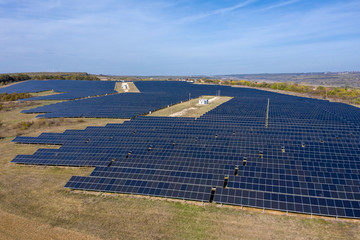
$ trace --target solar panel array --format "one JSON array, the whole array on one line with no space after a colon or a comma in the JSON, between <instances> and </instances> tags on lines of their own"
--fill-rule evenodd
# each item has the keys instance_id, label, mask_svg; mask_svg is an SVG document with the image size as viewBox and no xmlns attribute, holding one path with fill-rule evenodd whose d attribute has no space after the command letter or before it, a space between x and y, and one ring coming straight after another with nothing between
<instances>
[{"instance_id":1,"label":"solar panel array","mask_svg":"<svg viewBox=\"0 0 360 240\"><path fill-rule=\"evenodd\" d=\"M115 82L105 81L62 80L31 80L22 82L0 89L0 93L25 93L40 92L52 90L60 94L45 96L34 97L29 99L23 99L26 100L65 100L82 98L90 96L95 96L118 93L114 90L115 86Z\"/></svg>"},{"instance_id":2,"label":"solar panel array","mask_svg":"<svg viewBox=\"0 0 360 240\"><path fill-rule=\"evenodd\" d=\"M352 218L360 218L360 164L359 127L360 109L344 104L278 94L249 89L222 88L223 94L231 94L234 98L197 119L189 118L147 117L139 116L122 124L109 124L104 127L89 127L84 130L68 130L63 133L44 133L38 137L18 137L13 141L23 143L54 144L63 145L58 149L39 149L34 155L18 155L12 162L24 164L60 165L69 166L91 166L96 167L90 176L73 176L65 187L74 189L147 195L218 203L328 216ZM219 86L206 86L201 90L214 92Z\"/></svg>"},{"instance_id":3,"label":"solar panel array","mask_svg":"<svg viewBox=\"0 0 360 240\"><path fill-rule=\"evenodd\" d=\"M184 82L170 82L170 83L161 81L136 82L136 85L141 92L142 93L125 93L99 97L95 98L90 98L58 103L23 111L23 113L45 113L37 117L49 118L68 117L83 117L106 118L130 118L163 108L189 99L189 92L192 98L198 97L204 94L215 94L216 90L212 87L205 86L205 87L194 85ZM229 87L225 87L225 89L232 89Z\"/></svg>"}]
</instances>

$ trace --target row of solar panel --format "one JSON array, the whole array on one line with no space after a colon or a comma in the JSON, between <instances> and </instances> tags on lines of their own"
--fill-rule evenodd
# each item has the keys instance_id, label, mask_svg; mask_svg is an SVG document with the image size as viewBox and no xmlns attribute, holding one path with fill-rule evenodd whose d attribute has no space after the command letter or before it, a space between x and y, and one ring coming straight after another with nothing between
<instances>
[{"instance_id":1,"label":"row of solar panel","mask_svg":"<svg viewBox=\"0 0 360 240\"><path fill-rule=\"evenodd\" d=\"M92 142L94 144L110 144L109 146L118 144L122 142L128 142L132 141L137 142L151 142L162 145L167 144L173 144L180 143L188 145L199 146L206 144L207 147L218 146L221 148L227 148L240 145L246 147L250 144L258 143L260 145L265 149L272 147L274 149L284 149L284 151L291 150L300 149L303 151L312 151L312 149L324 149L324 151L330 151L335 148L340 150L350 148L357 150L359 147L359 142L355 139L344 141L334 138L327 138L323 137L319 139L318 137L301 137L297 138L293 137L284 137L280 139L275 137L255 137L243 134L238 137L224 137L218 134L212 135L188 134L164 134L158 133L154 134L150 133L125 133L120 135L124 138L115 135L105 134L92 136L88 134L79 136L63 135L64 136L46 135L42 135L38 138L26 137L17 137L13 142L21 142L25 143L33 141L35 143L41 141L45 142L56 141L69 141L80 144ZM268 144L270 142L273 144Z\"/></svg>"},{"instance_id":2,"label":"row of solar panel","mask_svg":"<svg viewBox=\"0 0 360 240\"><path fill-rule=\"evenodd\" d=\"M353 218L360 218L360 207L358 201L340 200L324 198L297 196L289 194L268 193L245 190L240 190L221 188L216 188L214 196L214 201L220 203L255 207L280 210L293 212L310 213L319 215L334 216ZM211 187L187 184L167 183L156 181L125 180L123 179L109 179L93 177L72 177L65 187L73 189L127 193L149 195L194 200L209 202L211 198Z\"/></svg>"},{"instance_id":3,"label":"row of solar panel","mask_svg":"<svg viewBox=\"0 0 360 240\"><path fill-rule=\"evenodd\" d=\"M99 117L104 117L104 115L109 115L109 117L116 117L112 113L119 105L119 101L122 102L121 107L136 105L139 106L142 96L147 94L153 98L157 98L155 102L159 102L164 95L171 93L172 97L166 97L167 103L162 103L160 107L164 107L183 100L186 100L190 91L194 97L206 94L213 94L217 89L221 89L225 95L235 96L240 99L232 102L245 107L236 109L235 113L231 106L227 111L225 105L220 111L233 112L234 115L240 115L237 113L244 113L241 115L254 115L254 112L258 112L260 117L264 117L266 107L267 97L272 97L271 106L276 107L276 104L282 104L283 107L287 106L291 107L293 102L302 102L298 106L313 104L319 105L323 107L324 103L318 100L304 99L267 92L250 89L237 89L221 86L201 86L178 82L135 82L139 89L146 94L137 94L138 99L134 101L120 101L120 99L129 94L120 94L116 96L107 96L103 98L96 98L96 100L87 99L83 101L70 102L71 108L67 107L68 102L55 105L46 110L54 113L44 116L50 116L55 117L62 114L64 116L65 112L62 110L68 111L73 108L77 108L75 116L86 116L90 113L92 117L97 115L97 111L99 111ZM315 108L298 107L297 111L287 111L288 115L294 112L300 116L299 113L307 113L308 116L311 109L312 120L321 115L333 118L337 118L337 114L327 114L320 112ZM74 87L77 84L81 84L81 80L72 84L71 80L66 86L72 90L77 89L85 90L84 88ZM102 108L99 104L95 109L93 106L95 102L108 102L109 104L102 104ZM112 98L118 98L117 104L112 104ZM270 119L276 112L271 109L270 114ZM119 117L125 117L126 114L118 112ZM147 106L143 113L152 110ZM245 92L249 98L243 98ZM177 98L177 94L182 94L181 98ZM20 87L23 84L17 84L16 86ZM183 91L178 91L178 89L183 89ZM67 81L58 81L62 83ZM100 82L91 82L98 84ZM36 110L41 112L45 110ZM289 100L291 101L284 101L284 99ZM131 115L136 112L127 114ZM262 99L255 98L262 97Z\"/></svg>"},{"instance_id":4,"label":"row of solar panel","mask_svg":"<svg viewBox=\"0 0 360 240\"><path fill-rule=\"evenodd\" d=\"M248 152L241 155L237 153L211 152L210 151L202 153L195 150L193 152L189 151L175 151L175 149L171 151L158 151L152 150L150 153L149 149L131 147L120 147L120 146L113 150L113 151L109 148L100 149L96 150L92 148L88 150L85 147L83 150L77 149L73 152L69 152L60 150L48 153L39 150L32 156L41 156L49 158L54 157L62 157L68 155L91 155L102 154L100 155L108 154L125 158L125 157L136 158L142 158L146 157L166 159L166 158L177 157L180 159L186 158L197 159L212 159L212 161L224 160L225 161L235 161L239 163L243 163L245 162L250 166L257 166L274 164L281 166L291 165L295 167L299 166L309 168L313 167L324 168L343 168L341 169L351 168L355 166L359 166L357 156L352 157L339 155L332 155L329 159L329 157L320 158L316 155L304 158L300 155L292 157L290 153L285 156L281 156L274 154L270 154L265 157L260 158L255 151L251 153Z\"/></svg>"},{"instance_id":5,"label":"row of solar panel","mask_svg":"<svg viewBox=\"0 0 360 240\"><path fill-rule=\"evenodd\" d=\"M61 148L49 151L43 150L37 152L32 156L18 156L28 163L86 165L90 162L97 166L89 177L72 177L66 186L72 189L78 189L138 194L223 203L331 216L359 218L359 156L359 125L352 116L360 116L359 110L339 104L334 104L324 101L314 100L244 89L225 88L224 93L233 93L234 98L197 119L138 117L121 125L110 124L103 128L89 128L83 131L67 131L63 134L45 134L37 138L17 138L17 141L56 143L63 144ZM138 88L148 92L165 94L169 92L164 82L159 89L155 84L140 83ZM189 86L185 84L184 89L196 89L199 95L215 87ZM267 98L270 98L269 125L265 128ZM173 90L180 85L169 83L169 89Z\"/></svg>"},{"instance_id":6,"label":"row of solar panel","mask_svg":"<svg viewBox=\"0 0 360 240\"><path fill-rule=\"evenodd\" d=\"M34 97L29 100L56 100L75 99L84 97L101 95L112 94L116 93L115 89L115 82L93 81L86 81L58 80L44 80L40 81L36 80L30 80L32 81L27 81L3 88L0 89L0 93L10 93L14 92L19 93L40 92L52 90L58 94L54 95Z\"/></svg>"}]
</instances>

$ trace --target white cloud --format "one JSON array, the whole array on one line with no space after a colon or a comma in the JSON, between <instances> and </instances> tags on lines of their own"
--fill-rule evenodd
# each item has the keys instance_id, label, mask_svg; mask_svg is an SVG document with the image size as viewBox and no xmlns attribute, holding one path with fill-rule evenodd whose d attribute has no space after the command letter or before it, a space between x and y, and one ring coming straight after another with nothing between
<instances>
[{"instance_id":1,"label":"white cloud","mask_svg":"<svg viewBox=\"0 0 360 240\"><path fill-rule=\"evenodd\" d=\"M285 6L299 2L301 1L299 0L289 0L291 1L282 2L275 4L265 7L266 8L259 9L259 11L265 11L270 10L276 8L284 7Z\"/></svg>"},{"instance_id":2,"label":"white cloud","mask_svg":"<svg viewBox=\"0 0 360 240\"><path fill-rule=\"evenodd\" d=\"M215 10L205 13L189 16L178 20L177 23L187 23L199 20L205 18L215 15L219 14L223 14L229 12L234 11L238 9L242 8L256 1L257 0L248 0L246 1L241 3L233 6L231 7L223 8Z\"/></svg>"}]
</instances>

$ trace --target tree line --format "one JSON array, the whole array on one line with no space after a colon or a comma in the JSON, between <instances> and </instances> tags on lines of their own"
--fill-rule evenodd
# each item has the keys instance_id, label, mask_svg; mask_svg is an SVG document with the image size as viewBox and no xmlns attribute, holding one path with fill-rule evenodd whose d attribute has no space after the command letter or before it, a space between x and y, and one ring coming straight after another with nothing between
<instances>
[{"instance_id":1,"label":"tree line","mask_svg":"<svg viewBox=\"0 0 360 240\"><path fill-rule=\"evenodd\" d=\"M31 79L31 77L25 74L15 74L11 75L7 74L0 74L0 83L1 85L5 85L9 83L23 81Z\"/></svg>"},{"instance_id":2,"label":"tree line","mask_svg":"<svg viewBox=\"0 0 360 240\"><path fill-rule=\"evenodd\" d=\"M0 94L0 101L15 101L19 99L23 99L32 97L32 95L28 93L10 93L12 94L7 93L4 93Z\"/></svg>"},{"instance_id":3,"label":"tree line","mask_svg":"<svg viewBox=\"0 0 360 240\"><path fill-rule=\"evenodd\" d=\"M23 74L19 73L21 74L0 74L0 85L6 85L10 83L28 80L100 80L100 79L93 75L85 73L86 74L45 74L33 75Z\"/></svg>"},{"instance_id":4,"label":"tree line","mask_svg":"<svg viewBox=\"0 0 360 240\"><path fill-rule=\"evenodd\" d=\"M72 74L68 75L56 74L43 74L39 75L35 75L31 76L31 79L38 80L100 80L99 78L93 75L89 74Z\"/></svg>"}]
</instances>

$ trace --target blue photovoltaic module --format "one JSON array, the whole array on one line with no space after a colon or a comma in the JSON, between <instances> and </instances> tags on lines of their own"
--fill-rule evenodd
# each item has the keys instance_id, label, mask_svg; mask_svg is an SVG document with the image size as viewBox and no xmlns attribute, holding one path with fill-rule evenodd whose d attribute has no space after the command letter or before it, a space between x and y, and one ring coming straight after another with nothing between
<instances>
[{"instance_id":1,"label":"blue photovoltaic module","mask_svg":"<svg viewBox=\"0 0 360 240\"><path fill-rule=\"evenodd\" d=\"M120 124L109 124L104 127L89 127L84 130L68 130L63 133L44 133L37 137L15 137L14 143L57 144L62 146L58 149L40 149L32 155L19 155L11 162L25 164L76 166L91 166L95 168L90 176L73 176L65 187L73 189L136 194L210 202L327 216L351 218L360 218L360 147L359 142L360 130L360 109L345 104L286 95L252 89L170 82L136 82L137 86L144 95L149 94L155 98L130 98L135 109L130 115L138 117ZM221 89L221 95L232 96L231 100L210 111L198 118L183 118L139 116L142 111L147 112L152 107L143 103L148 101L154 104L153 108L160 108L170 104L187 99L190 91L193 97L214 94ZM107 105L106 114L111 114L112 109L122 110L113 106L118 100L121 104L121 96L117 100L115 95L97 98L103 105ZM87 114L99 113L90 109ZM147 107L137 109L136 104Z\"/></svg>"}]
</instances>

